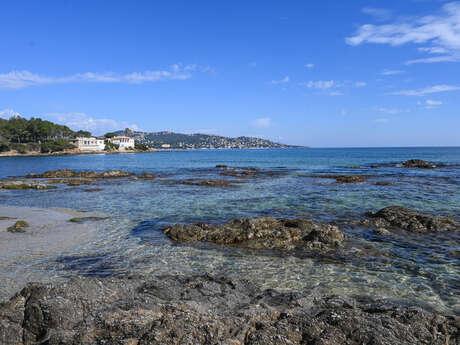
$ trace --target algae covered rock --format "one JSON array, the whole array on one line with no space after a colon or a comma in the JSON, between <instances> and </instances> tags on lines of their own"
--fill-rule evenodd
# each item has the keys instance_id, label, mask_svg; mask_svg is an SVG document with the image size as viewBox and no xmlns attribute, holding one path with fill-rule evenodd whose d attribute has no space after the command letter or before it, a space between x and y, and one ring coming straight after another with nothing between
<instances>
[{"instance_id":1,"label":"algae covered rock","mask_svg":"<svg viewBox=\"0 0 460 345\"><path fill-rule=\"evenodd\" d=\"M206 242L237 247L257 249L269 249L292 250L298 247L323 251L327 251L339 247L344 241L345 237L338 227L328 224L315 222L309 219L278 219L271 217L262 217L258 218L238 218L222 225L205 223L198 223L189 225L179 224L166 228L163 232L172 240L178 242L191 242L195 241Z\"/></svg>"},{"instance_id":2,"label":"algae covered rock","mask_svg":"<svg viewBox=\"0 0 460 345\"><path fill-rule=\"evenodd\" d=\"M29 225L26 221L20 220L19 220L15 222L15 224L7 228L7 231L14 233L24 232L26 231L25 229L29 227Z\"/></svg>"}]
</instances>

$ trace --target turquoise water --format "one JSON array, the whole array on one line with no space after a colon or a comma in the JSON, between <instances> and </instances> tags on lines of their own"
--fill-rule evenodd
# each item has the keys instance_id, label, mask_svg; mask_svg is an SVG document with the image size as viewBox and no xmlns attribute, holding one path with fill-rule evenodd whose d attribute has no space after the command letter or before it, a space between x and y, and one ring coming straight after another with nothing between
<instances>
[{"instance_id":1,"label":"turquoise water","mask_svg":"<svg viewBox=\"0 0 460 345\"><path fill-rule=\"evenodd\" d=\"M349 255L344 258L315 258L271 252L262 253L204 245L189 246L173 244L160 232L163 227L174 222L204 221L219 222L242 216L252 217L264 215L295 217L307 215L322 221L340 221L361 218L366 211L374 211L389 205L403 205L441 216L448 216L460 221L460 148L371 148L359 149L206 150L136 154L0 158L0 178L63 168L78 170L101 170L118 169L139 173L145 172L166 176L149 181L115 180L105 181L94 187L103 188L100 192L90 193L83 191L88 186L70 187L61 184L57 190L37 191L0 191L0 204L49 208L71 208L84 211L100 211L110 216L97 236L60 255L45 255L14 267L19 272L32 272L52 280L77 274L96 275L187 273L209 273L251 279L266 287L281 289L313 288L325 293L379 296L406 303L415 304L447 313L460 313L460 238L457 233L423 235L396 233L389 237L374 235L371 229L359 227L344 227ZM273 172L272 176L261 177L230 188L180 185L172 182L186 178L223 179L215 164L224 164L237 167L258 167ZM307 177L319 173L372 175L364 184L338 184L332 180ZM415 158L446 164L441 169L404 169L397 163ZM391 186L376 186L376 181L393 181Z\"/></svg>"}]
</instances>

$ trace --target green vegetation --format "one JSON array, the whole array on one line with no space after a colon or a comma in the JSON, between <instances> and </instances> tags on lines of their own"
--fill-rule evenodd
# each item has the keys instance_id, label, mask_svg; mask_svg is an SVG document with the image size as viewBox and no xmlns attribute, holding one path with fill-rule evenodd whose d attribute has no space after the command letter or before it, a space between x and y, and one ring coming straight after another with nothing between
<instances>
[{"instance_id":1,"label":"green vegetation","mask_svg":"<svg viewBox=\"0 0 460 345\"><path fill-rule=\"evenodd\" d=\"M139 143L135 143L134 149L135 148L136 150L143 151L148 151L149 149L149 147L147 145Z\"/></svg>"},{"instance_id":2,"label":"green vegetation","mask_svg":"<svg viewBox=\"0 0 460 345\"><path fill-rule=\"evenodd\" d=\"M41 152L44 153L56 152L63 151L67 149L72 149L76 147L67 141L63 139L57 139L59 140L47 141L41 144Z\"/></svg>"},{"instance_id":3,"label":"green vegetation","mask_svg":"<svg viewBox=\"0 0 460 345\"><path fill-rule=\"evenodd\" d=\"M103 150L108 151L118 150L119 149L119 145L109 142L111 141L105 140L105 149Z\"/></svg>"},{"instance_id":4,"label":"green vegetation","mask_svg":"<svg viewBox=\"0 0 460 345\"><path fill-rule=\"evenodd\" d=\"M17 116L6 120L0 118L0 152L5 152L14 150L20 153L25 153L33 151L46 153L67 150L75 147L69 143L69 140L78 137L88 137L92 134L87 131L81 131L75 132L66 126L56 124L52 122L33 117L29 119L30 120Z\"/></svg>"},{"instance_id":5,"label":"green vegetation","mask_svg":"<svg viewBox=\"0 0 460 345\"><path fill-rule=\"evenodd\" d=\"M108 132L110 133L107 133L103 136L107 139L109 139L114 137L118 135L117 134L112 132Z\"/></svg>"}]
</instances>

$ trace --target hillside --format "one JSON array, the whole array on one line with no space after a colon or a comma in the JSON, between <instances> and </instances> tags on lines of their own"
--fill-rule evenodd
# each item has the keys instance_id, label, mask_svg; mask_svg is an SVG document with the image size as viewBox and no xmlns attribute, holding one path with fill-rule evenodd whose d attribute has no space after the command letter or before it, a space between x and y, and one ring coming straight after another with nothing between
<instances>
[{"instance_id":1,"label":"hillside","mask_svg":"<svg viewBox=\"0 0 460 345\"><path fill-rule=\"evenodd\" d=\"M265 139L243 136L234 138L205 134L186 134L163 131L164 132L143 132L137 131L126 130L114 132L118 135L125 135L134 138L137 143L146 145L153 148L174 148L178 149L225 148L285 148L294 147L296 146L287 145L273 142Z\"/></svg>"}]
</instances>

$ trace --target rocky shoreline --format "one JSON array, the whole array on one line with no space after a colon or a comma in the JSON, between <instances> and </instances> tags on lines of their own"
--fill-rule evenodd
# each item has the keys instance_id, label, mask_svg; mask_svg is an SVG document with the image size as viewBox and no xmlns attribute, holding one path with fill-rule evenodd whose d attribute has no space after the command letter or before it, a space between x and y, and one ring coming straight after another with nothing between
<instances>
[{"instance_id":1,"label":"rocky shoreline","mask_svg":"<svg viewBox=\"0 0 460 345\"><path fill-rule=\"evenodd\" d=\"M0 340L3 345L114 344L124 345L173 344L243 345L297 344L338 345L346 344L403 345L416 344L449 345L460 344L460 318L433 313L420 308L393 304L383 300L373 300L332 295L328 296L318 295L315 291L279 292L272 290L262 290L245 280L232 280L204 275L200 276L162 276L149 280L138 278L110 279L90 278L76 278L69 282L55 285L31 283L8 301L0 304Z\"/></svg>"},{"instance_id":2,"label":"rocky shoreline","mask_svg":"<svg viewBox=\"0 0 460 345\"><path fill-rule=\"evenodd\" d=\"M161 344L207 344L211 345L274 344L332 345L345 344L368 345L405 344L460 345L460 317L408 305L398 304L392 300L360 295L347 296L318 293L315 288L290 291L263 290L253 283L237 277L200 275L178 275L148 276L137 275L113 278L78 277L64 283L30 283L8 301L0 303L0 343L7 345L109 344L132 345ZM239 218L219 223L172 223L160 229L167 239L190 248L196 243L206 243L232 250L248 250L259 253L266 251L281 252L283 256L291 256L303 251L315 257L329 257L346 265L351 257L357 257L371 250L355 242L351 251L346 227L365 227L381 241L388 242L420 235L431 236L460 230L460 224L454 219L427 214L406 207L393 205L338 222L318 222L306 217L290 218L261 217L255 218ZM9 180L0 181L0 189L40 189L55 188L51 184L90 185L121 179L128 181L156 180L165 176L148 173L132 173L119 170L95 171L74 171L67 168L38 174L32 173L17 181ZM189 185L195 187L235 187L252 179L274 178L285 175L283 171L233 167L219 165L209 171L223 179L211 179L205 174L186 180L162 180L169 183ZM19 228L17 219L4 217L9 227L4 233L5 238L22 241L25 235L33 234L34 225ZM343 184L361 183L374 177L370 175L320 175L304 177L335 179L337 188L344 188ZM87 223L102 221L104 217L81 214L63 218L66 224L75 224L83 227ZM432 169L438 166L413 160L406 168ZM373 252L372 257L380 260L379 253Z\"/></svg>"}]
</instances>

